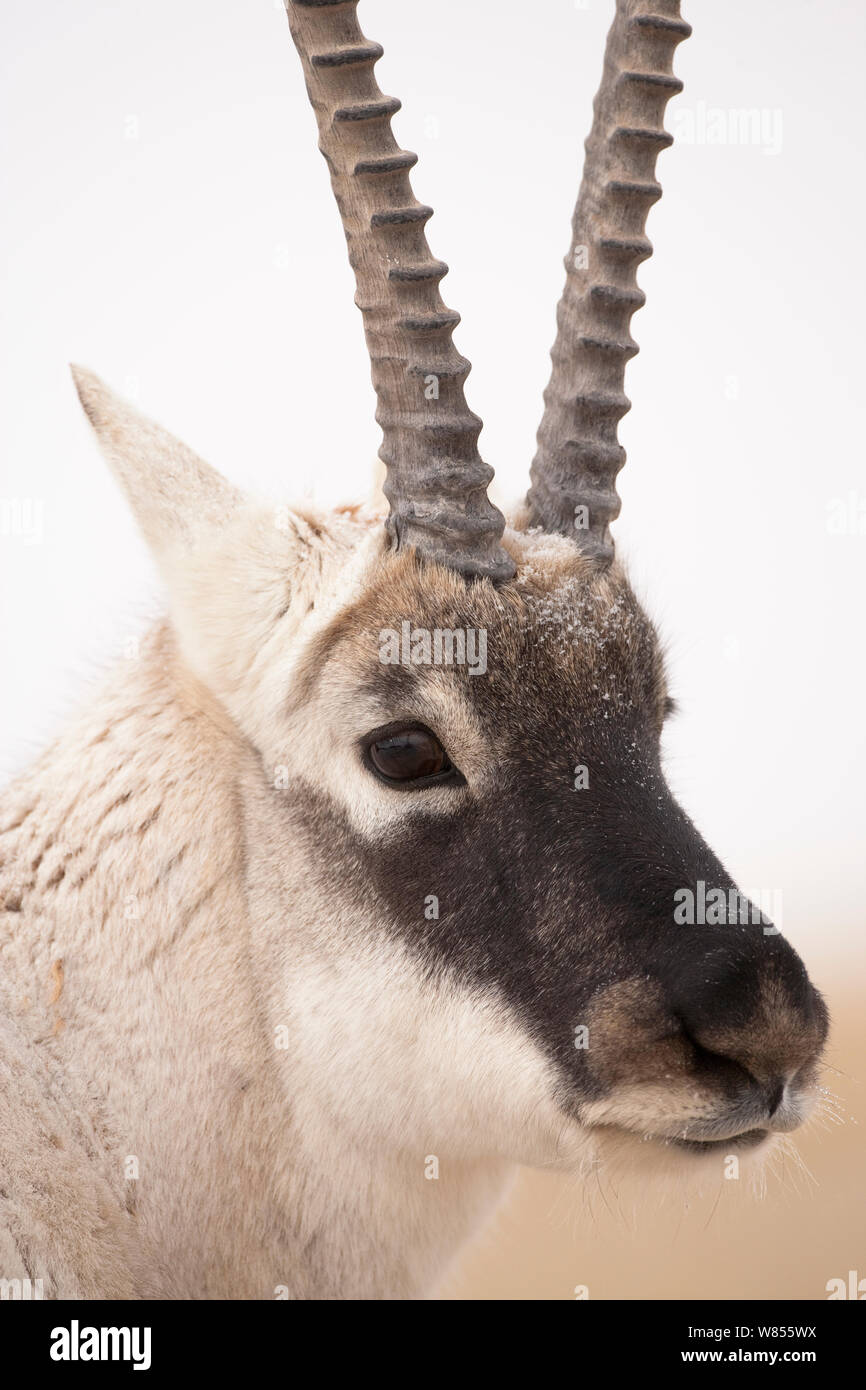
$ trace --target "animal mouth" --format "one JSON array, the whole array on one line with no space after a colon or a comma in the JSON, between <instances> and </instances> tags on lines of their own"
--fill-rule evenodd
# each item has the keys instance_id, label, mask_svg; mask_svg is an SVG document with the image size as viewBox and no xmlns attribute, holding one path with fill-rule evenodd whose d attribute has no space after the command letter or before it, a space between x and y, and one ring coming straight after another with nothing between
<instances>
[{"instance_id":1,"label":"animal mouth","mask_svg":"<svg viewBox=\"0 0 866 1390\"><path fill-rule=\"evenodd\" d=\"M751 1148L756 1146L769 1136L770 1130L759 1128L753 1128L727 1138L710 1140L683 1138L664 1138L662 1142L675 1145L680 1148L696 1154L710 1153L724 1150L729 1151L733 1148Z\"/></svg>"},{"instance_id":2,"label":"animal mouth","mask_svg":"<svg viewBox=\"0 0 866 1390\"><path fill-rule=\"evenodd\" d=\"M657 1131L639 1131L627 1125L615 1124L598 1124L591 1127L599 1132L614 1131L645 1143L665 1148L673 1148L696 1155L727 1154L737 1150L748 1150L758 1146L775 1132L772 1126L744 1129L724 1137L714 1138L691 1137L684 1133L678 1135L661 1133Z\"/></svg>"},{"instance_id":3,"label":"animal mouth","mask_svg":"<svg viewBox=\"0 0 866 1390\"><path fill-rule=\"evenodd\" d=\"M598 1130L609 1129L631 1134L642 1142L666 1148L672 1148L698 1155L721 1154L754 1149L775 1135L788 1133L798 1128L808 1116L809 1108L801 1092L786 1095L783 1104L773 1107L748 1097L733 1108L727 1107L712 1118L708 1116L677 1121L660 1117L652 1127L646 1122L635 1124L628 1115L611 1114L612 1105L605 1114L590 1117L584 1114L583 1124L592 1119L591 1127Z\"/></svg>"}]
</instances>

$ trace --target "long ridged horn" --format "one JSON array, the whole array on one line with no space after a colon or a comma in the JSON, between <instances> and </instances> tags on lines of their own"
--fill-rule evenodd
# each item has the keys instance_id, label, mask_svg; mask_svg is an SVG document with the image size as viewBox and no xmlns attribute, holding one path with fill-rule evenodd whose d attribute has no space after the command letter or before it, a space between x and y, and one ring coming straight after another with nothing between
<instances>
[{"instance_id":1,"label":"long ridged horn","mask_svg":"<svg viewBox=\"0 0 866 1390\"><path fill-rule=\"evenodd\" d=\"M608 527L621 508L614 480L626 457L617 439L618 422L631 406L624 392L625 365L639 349L629 333L631 316L646 300L636 283L636 267L653 252L645 233L647 212L663 191L654 178L657 152L673 142L662 126L666 101L683 86L671 73L675 46L692 32L681 18L679 0L617 0L615 19L608 35L602 81L595 100L592 130L586 142L584 170L572 224L572 244L566 260L567 280L557 313L557 332L529 490L530 524L574 536L588 554L608 558L614 553Z\"/></svg>"},{"instance_id":2,"label":"long ridged horn","mask_svg":"<svg viewBox=\"0 0 866 1390\"><path fill-rule=\"evenodd\" d=\"M500 544L504 520L485 492L494 472L480 457L477 443L482 421L468 409L462 387L471 364L456 351L451 336L460 316L445 306L437 288L448 267L431 256L424 229L432 210L416 201L407 174L418 158L398 147L389 123L401 102L382 95L372 70L383 49L363 36L356 17L357 0L286 0L291 35L301 57L307 90L318 121L319 147L327 161L356 279L356 302L362 312L383 439L379 454L388 468L385 492L391 507L386 527L396 547L412 545L422 554L470 576L488 576L497 581L512 577L515 565Z\"/></svg>"}]
</instances>

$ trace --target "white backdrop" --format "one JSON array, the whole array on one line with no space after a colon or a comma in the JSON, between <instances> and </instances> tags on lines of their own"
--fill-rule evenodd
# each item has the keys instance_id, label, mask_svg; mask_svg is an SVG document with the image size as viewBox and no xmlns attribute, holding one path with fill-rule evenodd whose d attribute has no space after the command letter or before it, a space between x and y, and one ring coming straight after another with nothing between
<instances>
[{"instance_id":1,"label":"white backdrop","mask_svg":"<svg viewBox=\"0 0 866 1390\"><path fill-rule=\"evenodd\" d=\"M667 125L680 138L658 163L666 195L649 217L656 254L639 275L649 303L633 323L642 354L630 365L618 547L669 643L672 686L684 708L666 736L670 779L704 833L746 888L784 891L784 930L815 961L816 950L858 952L866 877L864 858L863 586L866 561L866 487L862 475L862 70L866 8L859 0L687 0L695 32L675 60L687 89L670 104ZM88 364L241 484L288 499L313 487L324 500L367 493L378 439L363 338L341 231L280 0L4 1L2 12L3 252L0 770L9 775L28 761L160 601L151 565L81 416L65 364ZM406 104L394 123L401 144L420 153L414 191L437 210L427 232L434 252L452 266L443 294L464 316L456 342L474 364L468 399L485 420L482 451L497 469L500 502L522 492L532 454L579 169L612 1L362 0L362 27L386 46L378 82Z\"/></svg>"}]
</instances>

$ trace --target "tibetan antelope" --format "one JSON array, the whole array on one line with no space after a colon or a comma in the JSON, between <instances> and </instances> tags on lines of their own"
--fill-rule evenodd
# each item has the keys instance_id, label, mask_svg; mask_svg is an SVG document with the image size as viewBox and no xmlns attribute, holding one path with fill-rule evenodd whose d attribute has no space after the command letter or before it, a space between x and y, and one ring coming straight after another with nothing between
<instances>
[{"instance_id":1,"label":"tibetan antelope","mask_svg":"<svg viewBox=\"0 0 866 1390\"><path fill-rule=\"evenodd\" d=\"M767 1143L808 1114L828 1014L794 950L744 898L669 791L660 766L660 734L669 703L659 642L612 551L625 364L637 349L630 335L649 208L661 193L655 176L676 47L690 32L675 0L617 0L588 142L529 493L508 524L486 496L492 472L477 450L481 424L463 395L469 366L451 341L458 316L439 297L446 266L431 255L425 229L432 210L415 200L408 176L416 157L398 147L373 69L382 50L360 32L354 0L294 0L286 5L355 273L378 408L389 511L278 509L245 497L178 441L120 401L88 370L73 371L84 410L154 554L169 597L169 617L68 731L5 795L2 819L2 1093L0 1097L0 1276L41 1278L52 1297L410 1298L427 1296L523 1164L580 1173L612 1144L694 1165ZM711 904L696 925L676 915L685 894Z\"/></svg>"}]
</instances>

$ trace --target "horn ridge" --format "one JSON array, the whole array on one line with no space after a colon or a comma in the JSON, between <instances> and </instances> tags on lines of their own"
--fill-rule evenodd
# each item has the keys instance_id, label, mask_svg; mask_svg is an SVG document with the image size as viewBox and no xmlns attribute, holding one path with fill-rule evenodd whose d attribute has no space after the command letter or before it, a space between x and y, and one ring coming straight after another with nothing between
<instances>
[{"instance_id":1,"label":"horn ridge","mask_svg":"<svg viewBox=\"0 0 866 1390\"><path fill-rule=\"evenodd\" d=\"M565 261L566 283L557 311L557 332L528 496L530 524L575 537L587 554L607 560L614 554L608 527L621 508L614 481L626 457L617 439L617 423L631 405L624 393L625 366L639 349L630 332L631 317L646 299L636 282L637 267L653 252L644 230L649 209L663 192L655 177L656 154L673 141L662 125L666 103L683 85L671 72L675 48L692 30L681 17L679 0L617 0L615 17L607 38L602 82L595 99L593 123L586 145L584 169L573 219L571 245Z\"/></svg>"},{"instance_id":2,"label":"horn ridge","mask_svg":"<svg viewBox=\"0 0 866 1390\"><path fill-rule=\"evenodd\" d=\"M383 51L362 34L356 16L357 0L286 0L290 30L302 62L307 90L317 118L320 150L326 158L348 245L349 259L356 278L356 304L361 309L383 437L379 453L388 470L384 492L391 507L386 526L395 547L414 546L421 555L469 575L501 581L514 575L514 563L500 543L505 521L486 495L493 470L480 458L477 442L482 423L466 404L463 387L471 365L455 349L452 335L460 316L445 305L438 288L448 266L432 257L424 229L433 210L416 200L408 176L417 156L399 148L390 121L401 104L380 91L372 69Z\"/></svg>"}]
</instances>

